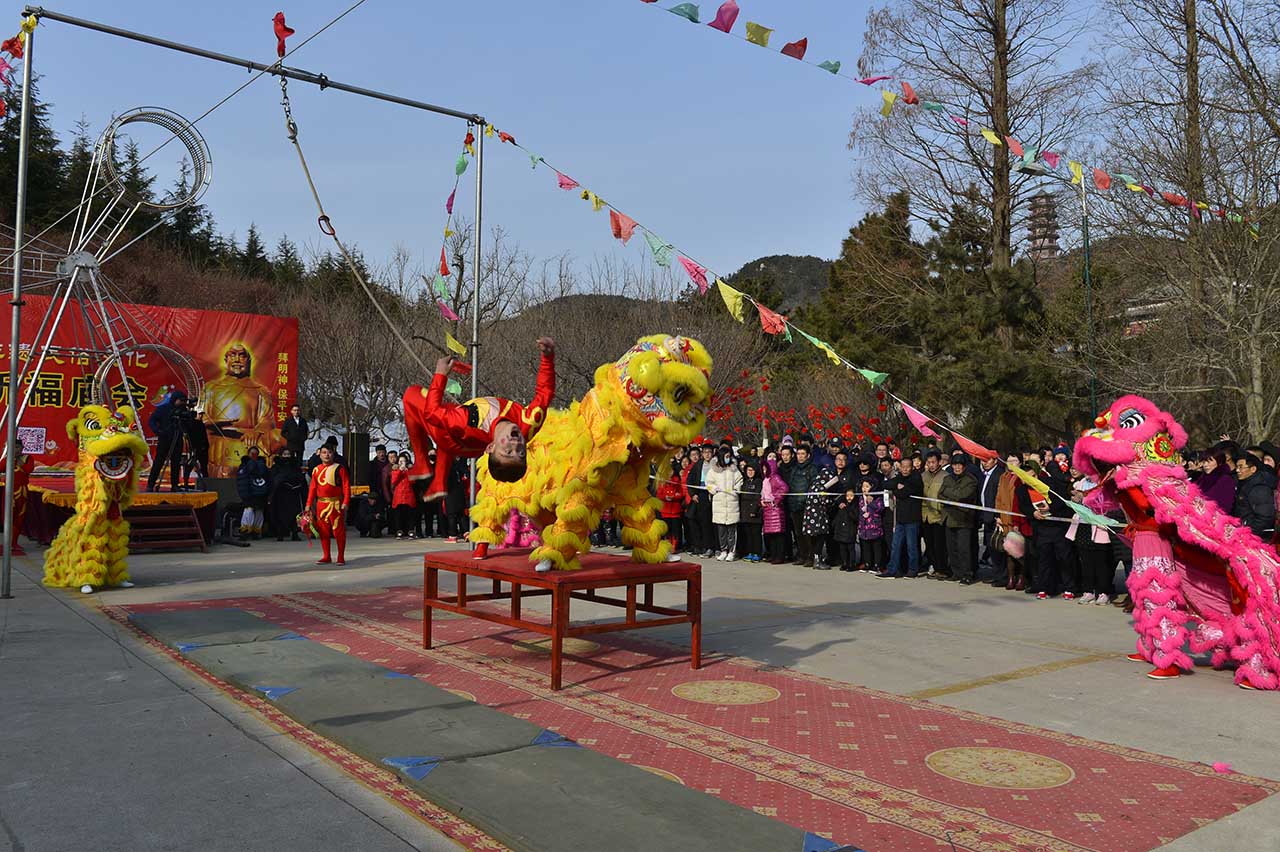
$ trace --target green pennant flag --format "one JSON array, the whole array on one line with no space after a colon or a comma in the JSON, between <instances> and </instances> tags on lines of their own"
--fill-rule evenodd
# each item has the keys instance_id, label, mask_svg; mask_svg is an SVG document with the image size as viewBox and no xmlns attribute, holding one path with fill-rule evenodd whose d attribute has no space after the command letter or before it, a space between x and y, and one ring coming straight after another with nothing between
<instances>
[{"instance_id":1,"label":"green pennant flag","mask_svg":"<svg viewBox=\"0 0 1280 852\"><path fill-rule=\"evenodd\" d=\"M655 235L646 231L644 237L650 248L653 254L654 260L659 266L666 268L670 268L672 261L674 247L665 243Z\"/></svg>"},{"instance_id":2,"label":"green pennant flag","mask_svg":"<svg viewBox=\"0 0 1280 852\"><path fill-rule=\"evenodd\" d=\"M456 176L460 176L467 170L468 162L465 154L460 154L455 165L455 172Z\"/></svg>"},{"instance_id":3,"label":"green pennant flag","mask_svg":"<svg viewBox=\"0 0 1280 852\"><path fill-rule=\"evenodd\" d=\"M677 5L668 9L669 12L684 18L695 24L699 22L699 7L695 4L686 2Z\"/></svg>"},{"instance_id":4,"label":"green pennant flag","mask_svg":"<svg viewBox=\"0 0 1280 852\"><path fill-rule=\"evenodd\" d=\"M921 105L924 110L941 113L946 111L944 106L940 103L929 101L922 101Z\"/></svg>"},{"instance_id":5,"label":"green pennant flag","mask_svg":"<svg viewBox=\"0 0 1280 852\"><path fill-rule=\"evenodd\" d=\"M438 296L442 298L448 298L449 294L447 282L443 276L438 273L437 274L433 283L433 289Z\"/></svg>"},{"instance_id":6,"label":"green pennant flag","mask_svg":"<svg viewBox=\"0 0 1280 852\"><path fill-rule=\"evenodd\" d=\"M786 341L790 343L794 341L791 333L791 327L788 322L785 327L784 336Z\"/></svg>"},{"instance_id":7,"label":"green pennant flag","mask_svg":"<svg viewBox=\"0 0 1280 852\"><path fill-rule=\"evenodd\" d=\"M446 385L446 392L456 397L462 395L462 386L457 380L449 379Z\"/></svg>"},{"instance_id":8,"label":"green pennant flag","mask_svg":"<svg viewBox=\"0 0 1280 852\"><path fill-rule=\"evenodd\" d=\"M888 374L867 369L861 368L855 368L858 373L874 387L879 387L887 380Z\"/></svg>"},{"instance_id":9,"label":"green pennant flag","mask_svg":"<svg viewBox=\"0 0 1280 852\"><path fill-rule=\"evenodd\" d=\"M818 64L818 67L831 73L832 74L838 74L841 68L841 62L828 60Z\"/></svg>"},{"instance_id":10,"label":"green pennant flag","mask_svg":"<svg viewBox=\"0 0 1280 852\"><path fill-rule=\"evenodd\" d=\"M531 168L536 169L540 162L542 162L542 157L534 153L530 153L529 156L531 163Z\"/></svg>"},{"instance_id":11,"label":"green pennant flag","mask_svg":"<svg viewBox=\"0 0 1280 852\"><path fill-rule=\"evenodd\" d=\"M1084 505L1070 500L1063 500L1084 523L1098 526L1109 527L1123 527L1124 524L1111 518L1106 517L1098 514Z\"/></svg>"}]
</instances>

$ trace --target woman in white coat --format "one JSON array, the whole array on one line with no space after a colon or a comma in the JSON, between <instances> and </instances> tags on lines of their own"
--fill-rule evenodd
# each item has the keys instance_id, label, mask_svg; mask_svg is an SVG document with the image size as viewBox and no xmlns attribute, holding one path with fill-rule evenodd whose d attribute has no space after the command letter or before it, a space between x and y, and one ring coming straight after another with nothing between
<instances>
[{"instance_id":1,"label":"woman in white coat","mask_svg":"<svg viewBox=\"0 0 1280 852\"><path fill-rule=\"evenodd\" d=\"M739 493L742 483L742 475L733 457L732 448L722 445L709 466L705 479L705 484L711 497L712 507L712 521L716 531L719 549L715 558L721 561L733 561L736 549L737 525L740 519L739 504Z\"/></svg>"}]
</instances>

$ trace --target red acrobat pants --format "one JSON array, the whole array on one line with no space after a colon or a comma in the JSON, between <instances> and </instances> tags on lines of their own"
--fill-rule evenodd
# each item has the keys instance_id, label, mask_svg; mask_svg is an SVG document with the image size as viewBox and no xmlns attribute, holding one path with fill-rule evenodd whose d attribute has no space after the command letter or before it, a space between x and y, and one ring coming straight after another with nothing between
<instances>
[{"instance_id":1,"label":"red acrobat pants","mask_svg":"<svg viewBox=\"0 0 1280 852\"><path fill-rule=\"evenodd\" d=\"M337 539L337 563L343 563L346 539L346 528L341 507L341 501L337 498L318 498L315 522L320 535L323 552L322 562L331 562L330 539Z\"/></svg>"}]
</instances>

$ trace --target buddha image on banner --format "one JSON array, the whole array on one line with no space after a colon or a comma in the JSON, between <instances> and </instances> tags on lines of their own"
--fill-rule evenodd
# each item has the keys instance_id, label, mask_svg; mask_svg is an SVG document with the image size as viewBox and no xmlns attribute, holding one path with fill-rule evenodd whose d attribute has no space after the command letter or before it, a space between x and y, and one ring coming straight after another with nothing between
<instances>
[{"instance_id":1,"label":"buddha image on banner","mask_svg":"<svg viewBox=\"0 0 1280 852\"><path fill-rule=\"evenodd\" d=\"M159 343L182 353L202 379L203 391L191 401L208 438L208 476L234 477L241 458L254 445L267 455L284 445L277 426L284 421L297 393L298 324L295 318L129 304L118 305L134 340ZM37 375L28 374L23 385L30 385L30 401L20 427L45 431L44 451L34 455L41 470L71 472L76 462L76 442L65 440L65 424L75 418L80 407L92 402L93 376L101 360L79 348L90 338L83 324L84 313L72 303L64 313L53 342L64 350L49 356ZM114 369L107 375L106 390L111 406L135 405L153 456L158 452L149 416L172 390L186 390L185 372L156 351L126 351L127 384ZM22 315L20 361L31 367L38 354L31 348L49 303L48 296L30 295ZM8 347L0 343L0 403L7 402ZM8 319L7 306L0 306L0 324ZM186 447L184 455L200 455L197 447Z\"/></svg>"}]
</instances>

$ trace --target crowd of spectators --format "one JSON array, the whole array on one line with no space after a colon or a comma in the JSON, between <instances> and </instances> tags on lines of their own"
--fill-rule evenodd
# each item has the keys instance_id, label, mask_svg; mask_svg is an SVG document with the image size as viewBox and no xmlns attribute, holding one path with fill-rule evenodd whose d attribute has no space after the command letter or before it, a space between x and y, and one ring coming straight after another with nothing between
<instances>
[{"instance_id":1,"label":"crowd of spectators","mask_svg":"<svg viewBox=\"0 0 1280 852\"><path fill-rule=\"evenodd\" d=\"M1070 507L1097 485L1072 468L1069 446L1012 451L1002 457L975 461L963 451L929 446L906 454L889 443L847 446L838 437L819 444L804 435L758 449L703 443L678 451L666 471L655 472L655 492L674 548L686 556L801 566L823 571L866 572L885 579L929 578L967 585L984 582L1001 589L1035 596L1132 607L1122 586L1117 589L1117 569L1131 570L1132 556L1120 530L1123 514L1113 515L1117 528L1087 523ZM1278 503L1276 463L1280 450L1268 443L1244 447L1224 437L1215 447L1186 456L1189 476L1207 496L1269 543L1273 538ZM1049 488L1047 495L1010 471L1016 466Z\"/></svg>"}]
</instances>

